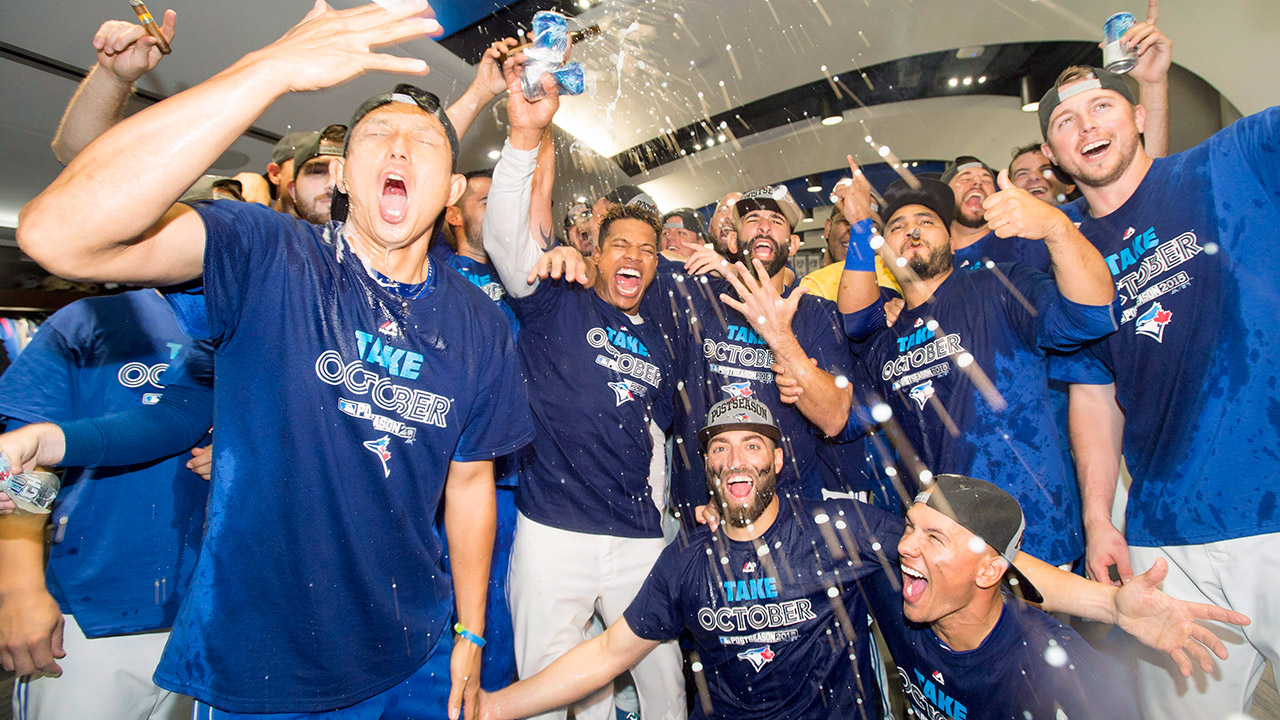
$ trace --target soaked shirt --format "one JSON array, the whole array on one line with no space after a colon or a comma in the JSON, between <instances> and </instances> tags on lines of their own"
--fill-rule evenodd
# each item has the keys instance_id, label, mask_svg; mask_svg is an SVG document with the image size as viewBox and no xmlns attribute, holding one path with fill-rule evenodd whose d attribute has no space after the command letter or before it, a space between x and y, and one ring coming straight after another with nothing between
<instances>
[{"instance_id":1,"label":"soaked shirt","mask_svg":"<svg viewBox=\"0 0 1280 720\"><path fill-rule=\"evenodd\" d=\"M856 347L871 383L890 406L919 459L933 474L954 473L991 481L1017 498L1027 519L1024 551L1053 564L1073 561L1083 553L1077 482L1066 471L1062 444L1049 397L1046 351L1071 349L1114 330L1113 306L1081 306L1062 297L1050 277L1020 263L953 273L938 286L930 302L903 310L892 327L880 329ZM1018 292L1017 297L1005 285L1006 279ZM862 313L879 311L875 305Z\"/></svg>"},{"instance_id":2,"label":"soaked shirt","mask_svg":"<svg viewBox=\"0 0 1280 720\"><path fill-rule=\"evenodd\" d=\"M654 315L672 321L676 335L690 342L681 366L681 384L676 398L671 490L673 500L685 511L708 500L703 460L697 436L713 403L734 397L751 397L768 405L779 426L786 462L778 477L779 490L803 497L820 498L823 488L841 491L868 490L874 472L862 443L851 449L829 439L794 406L782 403L775 384L773 352L745 317L719 300L719 294L738 297L729 282L706 276L686 277L678 263L660 262L658 277L644 299ZM837 377L848 377L853 362L834 302L807 295L801 300L791 326L798 342L819 367ZM842 457L850 464L848 471L841 466ZM786 298L795 287L783 291Z\"/></svg>"},{"instance_id":3,"label":"soaked shirt","mask_svg":"<svg viewBox=\"0 0 1280 720\"><path fill-rule=\"evenodd\" d=\"M348 706L392 687L419 669L446 628L454 603L435 524L450 463L486 460L515 451L532 437L522 374L505 317L490 299L456 273L433 267L430 280L418 286L403 286L371 272L348 247L336 222L320 228L254 204L218 201L194 205L206 228L204 291L168 296L187 328L202 330L215 345L215 468L204 552L156 673L155 683L228 711L248 713L315 712Z\"/></svg>"},{"instance_id":4,"label":"soaked shirt","mask_svg":"<svg viewBox=\"0 0 1280 720\"><path fill-rule=\"evenodd\" d=\"M1021 238L1000 238L993 232L989 232L971 244L954 252L953 265L957 270L972 270L984 267L990 269L993 264L1022 263L1042 272L1051 274L1052 268L1051 258L1044 242L1040 240L1029 240Z\"/></svg>"},{"instance_id":5,"label":"soaked shirt","mask_svg":"<svg viewBox=\"0 0 1280 720\"><path fill-rule=\"evenodd\" d=\"M642 315L634 319L601 298L596 291L570 282L545 280L529 296L508 298L522 324L518 346L529 377L529 400L538 434L522 456L516 507L534 521L564 530L621 537L662 538L661 516L649 475L655 447L649 425L664 429L670 426L675 378L672 349L662 328Z\"/></svg>"},{"instance_id":6,"label":"soaked shirt","mask_svg":"<svg viewBox=\"0 0 1280 720\"><path fill-rule=\"evenodd\" d=\"M673 639L686 630L692 635L713 710L707 714L696 701L691 718L876 718L879 712L875 680L870 670L868 634L862 584L887 566L897 567L897 544L904 527L902 519L853 500L810 502L781 495L778 519L758 540L740 543L704 527L677 539L663 551L624 617L637 637L658 641Z\"/></svg>"},{"instance_id":7,"label":"soaked shirt","mask_svg":"<svg viewBox=\"0 0 1280 720\"><path fill-rule=\"evenodd\" d=\"M978 648L961 652L950 649L928 626L911 623L904 616L900 579L883 573L868 580L868 600L898 670L898 682L916 718L935 720L1044 720L1109 718L1116 720L1138 720L1133 675L1110 658L1097 652L1075 632L1046 614L1005 594L1000 619Z\"/></svg>"},{"instance_id":8,"label":"soaked shirt","mask_svg":"<svg viewBox=\"0 0 1280 720\"><path fill-rule=\"evenodd\" d=\"M170 628L184 597L200 549L209 484L184 466L189 457L184 453L156 462L127 466L67 469L50 520L53 532L46 575L47 586L63 613L73 615L88 638ZM67 422L111 414L158 402L164 390L162 374L190 341L181 331L165 300L153 290L136 291L78 301L56 312L0 379L0 415L18 423Z\"/></svg>"},{"instance_id":9,"label":"soaked shirt","mask_svg":"<svg viewBox=\"0 0 1280 720\"><path fill-rule=\"evenodd\" d=\"M1054 375L1067 382L1116 385L1116 398L1125 415L1123 451L1132 480L1126 514L1126 537L1132 546L1199 544L1280 531L1280 494L1276 482L1280 461L1280 246L1275 240L1280 221L1280 109L1272 108L1239 121L1195 148L1155 161L1133 195L1117 210L1103 218L1085 217L1079 229L1098 248L1111 269L1120 298L1121 330L1063 362L1054 361Z\"/></svg>"}]
</instances>

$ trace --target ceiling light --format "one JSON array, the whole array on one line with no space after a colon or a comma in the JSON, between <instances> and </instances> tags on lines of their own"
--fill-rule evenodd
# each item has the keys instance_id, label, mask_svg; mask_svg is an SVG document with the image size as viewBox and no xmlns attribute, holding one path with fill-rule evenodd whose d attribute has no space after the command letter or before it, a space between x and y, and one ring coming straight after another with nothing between
<instances>
[{"instance_id":1,"label":"ceiling light","mask_svg":"<svg viewBox=\"0 0 1280 720\"><path fill-rule=\"evenodd\" d=\"M717 137L717 141L721 143L725 142L726 140L726 136L722 133L720 133Z\"/></svg>"},{"instance_id":2,"label":"ceiling light","mask_svg":"<svg viewBox=\"0 0 1280 720\"><path fill-rule=\"evenodd\" d=\"M841 109L835 98L824 94L822 101L821 124L825 126L831 126L839 124L843 121L843 117Z\"/></svg>"},{"instance_id":3,"label":"ceiling light","mask_svg":"<svg viewBox=\"0 0 1280 720\"><path fill-rule=\"evenodd\" d=\"M714 146L715 142L716 141L712 138L707 138L705 142L705 147L710 147Z\"/></svg>"},{"instance_id":4,"label":"ceiling light","mask_svg":"<svg viewBox=\"0 0 1280 720\"><path fill-rule=\"evenodd\" d=\"M821 192L823 188L822 178L820 174L809 175L808 177L807 191L815 193Z\"/></svg>"},{"instance_id":5,"label":"ceiling light","mask_svg":"<svg viewBox=\"0 0 1280 720\"><path fill-rule=\"evenodd\" d=\"M958 78L949 78L948 86L953 88L958 86L959 82Z\"/></svg>"},{"instance_id":6,"label":"ceiling light","mask_svg":"<svg viewBox=\"0 0 1280 720\"><path fill-rule=\"evenodd\" d=\"M985 76L981 76L977 79L979 84L984 84L987 80L987 76L983 75Z\"/></svg>"},{"instance_id":7,"label":"ceiling light","mask_svg":"<svg viewBox=\"0 0 1280 720\"><path fill-rule=\"evenodd\" d=\"M1038 110L1039 100L1041 93L1037 92L1038 89L1030 76L1022 76L1020 80L1020 91L1021 109L1025 112L1035 112Z\"/></svg>"},{"instance_id":8,"label":"ceiling light","mask_svg":"<svg viewBox=\"0 0 1280 720\"><path fill-rule=\"evenodd\" d=\"M967 86L971 85L973 80L972 77L965 77L962 81L963 86Z\"/></svg>"}]
</instances>

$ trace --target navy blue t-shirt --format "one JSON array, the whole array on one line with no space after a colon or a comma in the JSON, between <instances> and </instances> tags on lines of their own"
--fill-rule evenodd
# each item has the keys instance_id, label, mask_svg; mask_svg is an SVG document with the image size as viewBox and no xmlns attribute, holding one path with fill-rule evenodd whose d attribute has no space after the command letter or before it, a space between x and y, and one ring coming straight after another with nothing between
<instances>
[{"instance_id":1,"label":"navy blue t-shirt","mask_svg":"<svg viewBox=\"0 0 1280 720\"><path fill-rule=\"evenodd\" d=\"M351 251L337 222L320 228L253 204L218 201L193 205L205 224L206 243L203 293L168 296L188 327L204 329L215 346L215 482L204 549L195 572L191 594L181 609L155 677L157 684L232 712L313 712L344 707L372 696L408 677L424 663L453 612L452 589L434 527L450 462L482 461L515 451L532 437L522 374L505 317L489 298L457 274L433 268L428 283L408 288L375 274Z\"/></svg>"},{"instance_id":2,"label":"navy blue t-shirt","mask_svg":"<svg viewBox=\"0 0 1280 720\"><path fill-rule=\"evenodd\" d=\"M1116 662L1093 649L1077 633L1046 614L1005 594L1002 612L994 628L978 648L960 653L951 649L927 626L909 622L904 616L900 577L883 573L868 579L868 601L897 668L901 689L916 717L961 720L1058 720L1062 718L1138 720L1133 676Z\"/></svg>"},{"instance_id":3,"label":"navy blue t-shirt","mask_svg":"<svg viewBox=\"0 0 1280 720\"><path fill-rule=\"evenodd\" d=\"M1068 382L1116 385L1116 398L1125 415L1123 451L1133 482L1128 495L1126 536L1131 545L1146 546L1197 544L1280 531L1280 348L1280 245L1275 240L1280 221L1280 109L1272 108L1234 123L1195 148L1155 161L1133 195L1119 208L1103 218L1085 217L1079 229L1097 247L1111 268L1122 307L1120 331L1065 361L1053 363L1053 376Z\"/></svg>"},{"instance_id":4,"label":"navy blue t-shirt","mask_svg":"<svg viewBox=\"0 0 1280 720\"><path fill-rule=\"evenodd\" d=\"M696 433L703 427L712 404L733 397L752 397L768 405L780 428L786 461L778 480L779 490L803 497L820 499L823 488L841 491L869 489L864 448L857 442L857 448L842 454L838 441L829 439L794 406L782 403L775 384L773 352L745 317L722 302L718 295L737 296L729 282L709 276L686 277L675 263L663 265L645 300L655 315L670 319L678 336L688 340L688 349L681 365L682 382L677 396L674 432L676 439L672 464L671 494L677 505L686 508L704 504L708 498L703 459ZM849 377L853 362L835 303L809 294L801 299L791 326L794 334L808 355L818 361L818 367L838 377ZM841 466L842 455L855 469L846 472ZM784 290L784 298L794 291L794 287Z\"/></svg>"},{"instance_id":5,"label":"navy blue t-shirt","mask_svg":"<svg viewBox=\"0 0 1280 720\"><path fill-rule=\"evenodd\" d=\"M649 480L654 448L650 422L663 430L670 426L675 378L671 345L661 327L643 314L631 317L602 299L595 290L563 281L542 281L531 296L509 299L521 323L518 347L530 380L529 398L537 434L532 444L523 453L516 507L526 516L542 524L570 531L623 537L662 538L659 502Z\"/></svg>"},{"instance_id":6,"label":"navy blue t-shirt","mask_svg":"<svg viewBox=\"0 0 1280 720\"><path fill-rule=\"evenodd\" d=\"M992 265L1010 263L1022 263L1045 273L1052 273L1051 257L1044 242L1039 240L1029 240L1021 238L1000 238L993 232L989 232L971 244L954 252L952 265L958 270L971 270L983 267L990 269Z\"/></svg>"},{"instance_id":7,"label":"navy blue t-shirt","mask_svg":"<svg viewBox=\"0 0 1280 720\"><path fill-rule=\"evenodd\" d=\"M866 612L861 584L870 576L898 566L897 544L905 526L902 519L860 502L844 500L813 502L781 495L778 519L758 540L740 543L703 527L677 539L663 551L624 617L637 637L666 642L687 630L692 636L710 696L712 712L707 715L696 702L691 718L878 718L874 675L870 673Z\"/></svg>"},{"instance_id":8,"label":"navy blue t-shirt","mask_svg":"<svg viewBox=\"0 0 1280 720\"><path fill-rule=\"evenodd\" d=\"M184 453L155 462L118 467L68 468L50 520L54 531L46 576L48 588L63 612L74 616L88 638L168 628L173 624L200 550L209 484L184 467L188 456ZM74 302L53 315L0 380L0 415L24 424L46 421L60 423L115 413L158 402L164 390L160 376L189 340L181 331L166 301L152 289Z\"/></svg>"},{"instance_id":9,"label":"navy blue t-shirt","mask_svg":"<svg viewBox=\"0 0 1280 720\"><path fill-rule=\"evenodd\" d=\"M1078 486L1064 466L1062 444L1049 400L1046 350L1073 348L1114 330L1113 306L1083 306L1061 297L1051 278L1021 263L952 273L936 289L931 301L902 311L893 327L883 328L855 347L876 390L888 403L920 460L932 473L955 473L991 481L1019 499L1028 523L1024 550L1054 565L1076 560L1083 553ZM1019 291L1017 296L1004 285L1006 278Z\"/></svg>"}]
</instances>

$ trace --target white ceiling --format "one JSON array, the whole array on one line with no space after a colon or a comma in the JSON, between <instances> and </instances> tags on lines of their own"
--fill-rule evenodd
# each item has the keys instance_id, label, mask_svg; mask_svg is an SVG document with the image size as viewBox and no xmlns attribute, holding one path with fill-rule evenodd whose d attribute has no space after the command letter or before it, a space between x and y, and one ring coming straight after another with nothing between
<instances>
[{"instance_id":1,"label":"white ceiling","mask_svg":"<svg viewBox=\"0 0 1280 720\"><path fill-rule=\"evenodd\" d=\"M703 117L822 78L824 64L832 74L903 57L965 46L1048 40L1097 40L1104 19L1117 9L1146 14L1137 0L968 0L688 0L605 0L579 18L612 31L574 53L592 73L593 92L566 100L557 122L562 130L557 199L600 192L626 178L590 150L611 154ZM829 129L799 123L745 138L740 148L720 145L631 180L646 185L663 207L706 204L725 192L840 166L847 151L871 157L862 137L869 133L903 157L944 158L967 152L1001 160L1012 146L1036 137L1035 117L1018 112L1013 98L969 95L884 105L846 113L846 123ZM1175 61L1208 82L1246 115L1280 102L1274 69L1280 66L1280 18L1274 0L1163 0L1160 25L1175 41ZM172 0L179 17L175 50L142 85L158 93L171 94L202 80L245 53L272 41L308 10L308 0ZM47 147L61 111L75 87L71 81L0 59L0 226L12 226L18 208L56 175L58 167ZM0 41L85 69L94 62L90 39L101 20L133 18L126 2L5 0ZM377 73L326 91L282 98L256 124L275 133L345 121L359 102L395 81ZM426 40L406 44L401 50L427 59L433 71L418 83L446 98L456 97L469 82L473 69L440 45ZM487 153L501 143L500 112L488 112L464 143L463 169L492 165ZM263 169L271 151L268 143L245 137L232 148L249 156L244 169ZM164 4L152 0L152 11L159 15Z\"/></svg>"}]
</instances>

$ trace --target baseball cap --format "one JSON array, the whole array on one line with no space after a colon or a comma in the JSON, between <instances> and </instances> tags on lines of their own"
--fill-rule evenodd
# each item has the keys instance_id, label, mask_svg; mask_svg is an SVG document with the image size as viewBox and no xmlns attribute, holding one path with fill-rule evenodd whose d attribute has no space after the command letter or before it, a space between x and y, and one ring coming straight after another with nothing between
<instances>
[{"instance_id":1,"label":"baseball cap","mask_svg":"<svg viewBox=\"0 0 1280 720\"><path fill-rule=\"evenodd\" d=\"M739 224L742 216L754 210L768 210L776 212L784 216L793 231L801 220L802 214L799 206L784 185L768 185L745 192L742 196L732 207L732 218L735 226Z\"/></svg>"},{"instance_id":2,"label":"baseball cap","mask_svg":"<svg viewBox=\"0 0 1280 720\"><path fill-rule=\"evenodd\" d=\"M980 538L1009 563L1004 579L1018 595L1033 603L1043 603L1043 596L1012 562L1021 545L1025 528L1025 519L1017 500L1006 492L990 482L952 474L942 474L935 477L933 487L919 493L914 500L947 516Z\"/></svg>"},{"instance_id":3,"label":"baseball cap","mask_svg":"<svg viewBox=\"0 0 1280 720\"><path fill-rule=\"evenodd\" d=\"M1069 81L1065 92L1056 84L1042 96L1037 111L1043 138L1047 139L1048 126L1054 109L1064 101L1082 92L1093 89L1108 89L1119 93L1131 104L1137 105L1137 101L1130 86L1123 76L1098 67L1088 67L1089 75L1085 75L1085 79Z\"/></svg>"},{"instance_id":4,"label":"baseball cap","mask_svg":"<svg viewBox=\"0 0 1280 720\"><path fill-rule=\"evenodd\" d=\"M585 203L575 202L569 209L564 218L564 227L566 231L570 228L577 222L579 218L589 219L591 215L591 209Z\"/></svg>"},{"instance_id":5,"label":"baseball cap","mask_svg":"<svg viewBox=\"0 0 1280 720\"><path fill-rule=\"evenodd\" d=\"M312 138L319 138L319 131L297 131L284 136L274 146L272 152L272 162L279 165L294 157L297 148Z\"/></svg>"},{"instance_id":6,"label":"baseball cap","mask_svg":"<svg viewBox=\"0 0 1280 720\"><path fill-rule=\"evenodd\" d=\"M706 238L707 234L701 217L695 209L685 207L676 209L664 215L662 219L664 228L686 229L693 232L701 238Z\"/></svg>"},{"instance_id":7,"label":"baseball cap","mask_svg":"<svg viewBox=\"0 0 1280 720\"><path fill-rule=\"evenodd\" d=\"M190 203L205 200L228 199L243 200L243 187L240 181L229 177L206 174L202 176L180 197L179 202Z\"/></svg>"},{"instance_id":8,"label":"baseball cap","mask_svg":"<svg viewBox=\"0 0 1280 720\"><path fill-rule=\"evenodd\" d=\"M603 197L612 204L623 205L640 205L658 214L658 206L653 198L635 185L622 185L615 188Z\"/></svg>"},{"instance_id":9,"label":"baseball cap","mask_svg":"<svg viewBox=\"0 0 1280 720\"><path fill-rule=\"evenodd\" d=\"M986 170L991 176L994 181L998 173L985 163L979 159L973 156L959 156L950 163L941 175L941 182L948 184L959 172L973 168L980 168Z\"/></svg>"},{"instance_id":10,"label":"baseball cap","mask_svg":"<svg viewBox=\"0 0 1280 720\"><path fill-rule=\"evenodd\" d=\"M757 432L772 439L776 443L780 442L780 432L769 408L763 403L750 397L739 396L720 401L713 405L708 412L705 426L699 431L698 436L704 450L711 439L722 432L734 430L748 430Z\"/></svg>"},{"instance_id":11,"label":"baseball cap","mask_svg":"<svg viewBox=\"0 0 1280 720\"><path fill-rule=\"evenodd\" d=\"M313 137L306 138L297 148L293 156L295 172L311 159L322 156L341 156L345 137L346 127L338 124L327 126L324 131L314 133Z\"/></svg>"},{"instance_id":12,"label":"baseball cap","mask_svg":"<svg viewBox=\"0 0 1280 720\"><path fill-rule=\"evenodd\" d=\"M352 131L365 115L380 107L394 102L415 105L425 112L434 116L441 122L450 144L452 163L451 172L456 173L459 153L459 142L456 130L441 106L437 96L418 87L405 83L400 83L390 92L375 96L367 100L356 109L348 126ZM345 157L347 149L345 141L342 153Z\"/></svg>"},{"instance_id":13,"label":"baseball cap","mask_svg":"<svg viewBox=\"0 0 1280 720\"><path fill-rule=\"evenodd\" d=\"M902 207L914 204L922 205L936 213L944 224L944 228L949 230L955 211L955 196L949 185L942 181L917 176L919 188L913 188L904 180L895 181L884 192L885 207L880 214L886 225Z\"/></svg>"}]
</instances>

